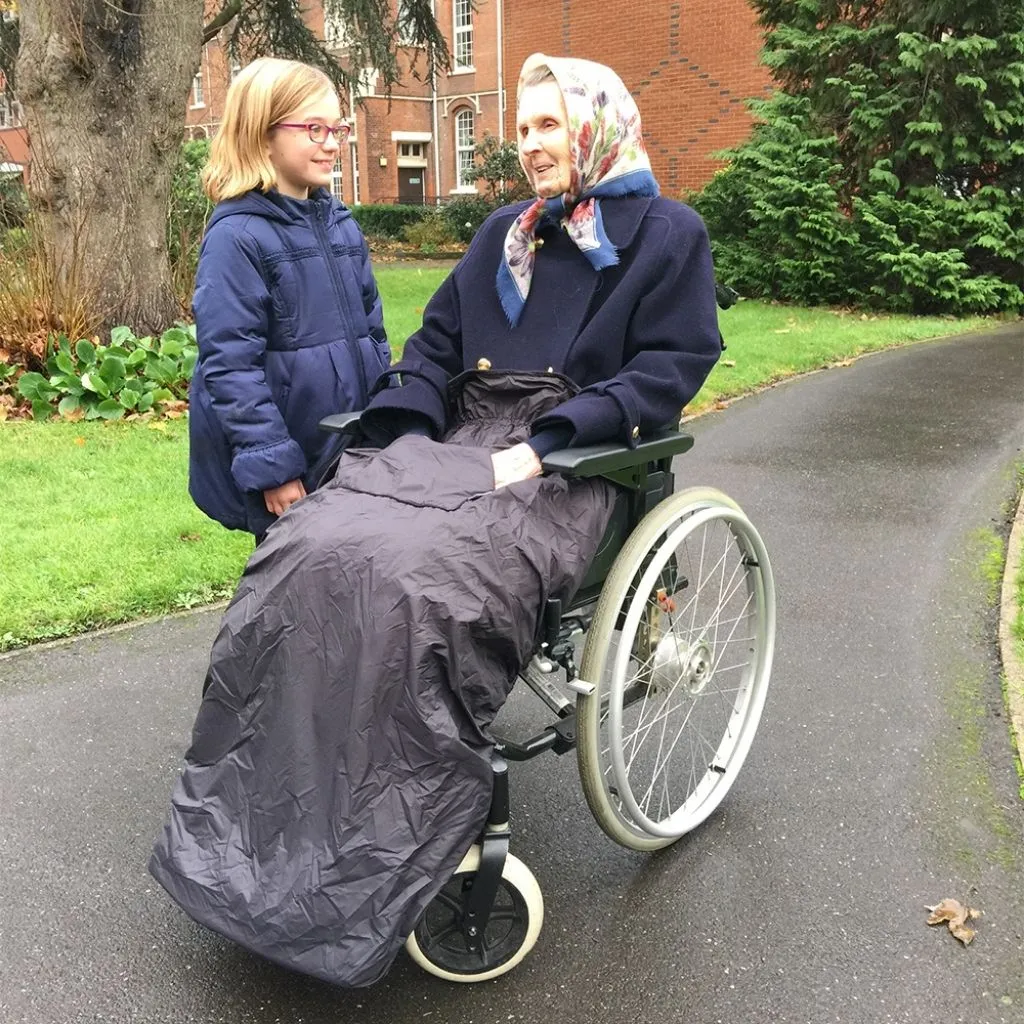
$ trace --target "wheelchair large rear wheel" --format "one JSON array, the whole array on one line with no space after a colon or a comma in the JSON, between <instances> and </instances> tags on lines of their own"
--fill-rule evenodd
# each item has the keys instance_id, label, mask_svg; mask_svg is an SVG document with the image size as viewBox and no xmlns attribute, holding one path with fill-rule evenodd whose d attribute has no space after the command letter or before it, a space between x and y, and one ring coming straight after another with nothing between
<instances>
[{"instance_id":1,"label":"wheelchair large rear wheel","mask_svg":"<svg viewBox=\"0 0 1024 1024\"><path fill-rule=\"evenodd\" d=\"M774 586L768 556L761 538L737 504L722 493L708 488L691 488L671 496L649 513L627 539L602 589L586 641L580 667L580 680L595 685L592 693L577 697L578 761L584 793L597 822L612 839L633 850L652 850L668 845L704 821L723 800L745 760L761 717L771 670L775 628Z\"/></svg>"}]
</instances>

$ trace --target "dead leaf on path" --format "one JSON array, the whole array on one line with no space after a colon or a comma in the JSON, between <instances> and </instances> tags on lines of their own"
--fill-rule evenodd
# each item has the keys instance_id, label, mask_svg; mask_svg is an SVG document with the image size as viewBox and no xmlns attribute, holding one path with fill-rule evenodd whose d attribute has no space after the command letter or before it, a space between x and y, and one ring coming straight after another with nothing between
<instances>
[{"instance_id":1,"label":"dead leaf on path","mask_svg":"<svg viewBox=\"0 0 1024 1024\"><path fill-rule=\"evenodd\" d=\"M854 361L853 359L848 359L841 361L835 362L830 365L835 368L843 368L848 367L852 365Z\"/></svg>"},{"instance_id":2,"label":"dead leaf on path","mask_svg":"<svg viewBox=\"0 0 1024 1024\"><path fill-rule=\"evenodd\" d=\"M722 410L727 408L729 403L728 402L719 400L712 405L715 410Z\"/></svg>"},{"instance_id":3,"label":"dead leaf on path","mask_svg":"<svg viewBox=\"0 0 1024 1024\"><path fill-rule=\"evenodd\" d=\"M732 368L736 366L736 360L721 360L721 364L723 367Z\"/></svg>"},{"instance_id":4,"label":"dead leaf on path","mask_svg":"<svg viewBox=\"0 0 1024 1024\"><path fill-rule=\"evenodd\" d=\"M934 925L946 922L949 930L964 946L969 945L974 939L976 931L965 923L969 920L974 920L982 916L982 911L965 906L955 899L945 898L938 905L925 907L931 913L927 920L928 925Z\"/></svg>"}]
</instances>

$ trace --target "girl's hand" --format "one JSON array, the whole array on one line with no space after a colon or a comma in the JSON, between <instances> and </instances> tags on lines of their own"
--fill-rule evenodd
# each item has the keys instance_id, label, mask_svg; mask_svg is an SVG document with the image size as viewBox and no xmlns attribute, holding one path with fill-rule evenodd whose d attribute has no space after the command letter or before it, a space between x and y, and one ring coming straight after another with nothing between
<instances>
[{"instance_id":1,"label":"girl's hand","mask_svg":"<svg viewBox=\"0 0 1024 1024\"><path fill-rule=\"evenodd\" d=\"M294 480L275 488L263 491L267 510L273 515L280 516L293 504L307 495L301 480Z\"/></svg>"},{"instance_id":2,"label":"girl's hand","mask_svg":"<svg viewBox=\"0 0 1024 1024\"><path fill-rule=\"evenodd\" d=\"M542 472L541 462L529 444L523 443L491 455L495 478L495 489L517 482L540 476Z\"/></svg>"}]
</instances>

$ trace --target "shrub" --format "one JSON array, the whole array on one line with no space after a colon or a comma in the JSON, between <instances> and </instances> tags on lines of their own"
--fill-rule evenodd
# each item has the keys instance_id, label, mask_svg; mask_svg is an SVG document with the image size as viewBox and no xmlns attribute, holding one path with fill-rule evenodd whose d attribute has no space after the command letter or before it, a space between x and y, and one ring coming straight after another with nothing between
<instances>
[{"instance_id":1,"label":"shrub","mask_svg":"<svg viewBox=\"0 0 1024 1024\"><path fill-rule=\"evenodd\" d=\"M403 228L402 234L405 241L418 248L425 253L435 252L439 246L451 245L458 240L450 230L447 223L440 210L434 208L421 220Z\"/></svg>"},{"instance_id":2,"label":"shrub","mask_svg":"<svg viewBox=\"0 0 1024 1024\"><path fill-rule=\"evenodd\" d=\"M13 360L28 369L41 369L45 363L48 337L54 333L64 333L71 337L88 337L95 333L108 314L97 298L96 282L105 269L88 258L90 232L102 230L103 226L88 210L78 210L69 231L61 238L48 240L38 223L39 215L30 208L25 227L7 230L0 246L0 348L7 350Z\"/></svg>"},{"instance_id":3,"label":"shrub","mask_svg":"<svg viewBox=\"0 0 1024 1024\"><path fill-rule=\"evenodd\" d=\"M403 237L403 229L422 220L431 214L431 207L416 205L399 205L374 204L370 205L357 205L350 208L364 235L390 239L399 239Z\"/></svg>"},{"instance_id":4,"label":"shrub","mask_svg":"<svg viewBox=\"0 0 1024 1024\"><path fill-rule=\"evenodd\" d=\"M467 171L466 180L472 182L482 181L485 185L487 197L495 207L533 197L533 193L520 164L517 143L511 140L501 142L494 136L487 134L474 146L474 166Z\"/></svg>"},{"instance_id":5,"label":"shrub","mask_svg":"<svg viewBox=\"0 0 1024 1024\"><path fill-rule=\"evenodd\" d=\"M0 229L23 229L28 219L29 208L27 192L20 176L6 175L0 178Z\"/></svg>"},{"instance_id":6,"label":"shrub","mask_svg":"<svg viewBox=\"0 0 1024 1024\"><path fill-rule=\"evenodd\" d=\"M729 154L732 163L689 200L703 217L711 236L717 276L749 297L765 297L806 304L844 304L917 314L990 312L1020 309L1024 301L1019 268L1024 260L1023 216L1004 189L991 186L964 195L938 181L928 186L909 186L896 175L888 158L874 158L862 185L852 192L844 186L848 169L843 166L838 137L814 129L809 99L781 94L753 106L761 120L748 143Z\"/></svg>"},{"instance_id":7,"label":"shrub","mask_svg":"<svg viewBox=\"0 0 1024 1024\"><path fill-rule=\"evenodd\" d=\"M724 156L733 162L693 202L707 222L721 275L749 294L811 303L844 302L915 313L1012 311L1024 308L1024 143L1024 33L1019 0L962 0L958 3L837 4L828 0L750 0L765 31L763 59L782 92L750 105L760 122L747 142Z\"/></svg>"},{"instance_id":8,"label":"shrub","mask_svg":"<svg viewBox=\"0 0 1024 1024\"><path fill-rule=\"evenodd\" d=\"M185 310L190 308L201 241L213 206L203 190L200 175L209 157L209 140L195 140L183 143L172 178L167 221L167 247L175 292Z\"/></svg>"},{"instance_id":9,"label":"shrub","mask_svg":"<svg viewBox=\"0 0 1024 1024\"><path fill-rule=\"evenodd\" d=\"M449 233L456 241L464 243L470 242L481 225L495 208L496 204L481 196L467 196L458 197L441 207L441 214Z\"/></svg>"},{"instance_id":10,"label":"shrub","mask_svg":"<svg viewBox=\"0 0 1024 1024\"><path fill-rule=\"evenodd\" d=\"M30 402L35 419L47 419L55 410L63 416L91 419L119 419L127 413L161 412L164 404L184 400L198 355L194 326L181 324L164 332L158 340L151 337L136 338L128 327L115 327L111 333L111 344L105 346L82 338L73 345L65 335L50 340L46 365L47 376L36 372L24 372L17 381L18 392Z\"/></svg>"}]
</instances>

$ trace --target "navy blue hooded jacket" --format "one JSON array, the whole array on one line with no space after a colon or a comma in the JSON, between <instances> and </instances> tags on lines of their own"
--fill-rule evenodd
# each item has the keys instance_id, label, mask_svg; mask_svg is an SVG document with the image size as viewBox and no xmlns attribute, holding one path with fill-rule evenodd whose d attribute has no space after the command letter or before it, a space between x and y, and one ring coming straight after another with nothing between
<instances>
[{"instance_id":1,"label":"navy blue hooded jacket","mask_svg":"<svg viewBox=\"0 0 1024 1024\"><path fill-rule=\"evenodd\" d=\"M534 446L541 456L554 447L587 445L616 440L633 447L651 429L677 422L683 406L693 398L721 354L711 253L706 228L694 210L665 197L622 197L601 199L605 230L619 252L620 263L597 272L559 225L542 229L529 296L517 325L511 328L497 296L496 275L508 228L528 202L496 210L479 230L469 250L426 307L422 328L408 340L401 360L377 383L376 394L359 422L365 434L377 445L411 429L440 439L447 427L447 382L464 371L475 369L549 371L565 375L583 390L533 423ZM384 386L397 378L401 386Z\"/></svg>"},{"instance_id":2,"label":"navy blue hooded jacket","mask_svg":"<svg viewBox=\"0 0 1024 1024\"><path fill-rule=\"evenodd\" d=\"M201 247L194 298L199 358L190 391L190 493L200 509L225 525L261 534L273 520L263 504L263 491L300 478L311 491L338 444L316 426L324 415L365 407L370 386L390 362L379 297L371 269L366 242L350 211L321 188L307 201L256 191L217 204Z\"/></svg>"}]
</instances>

